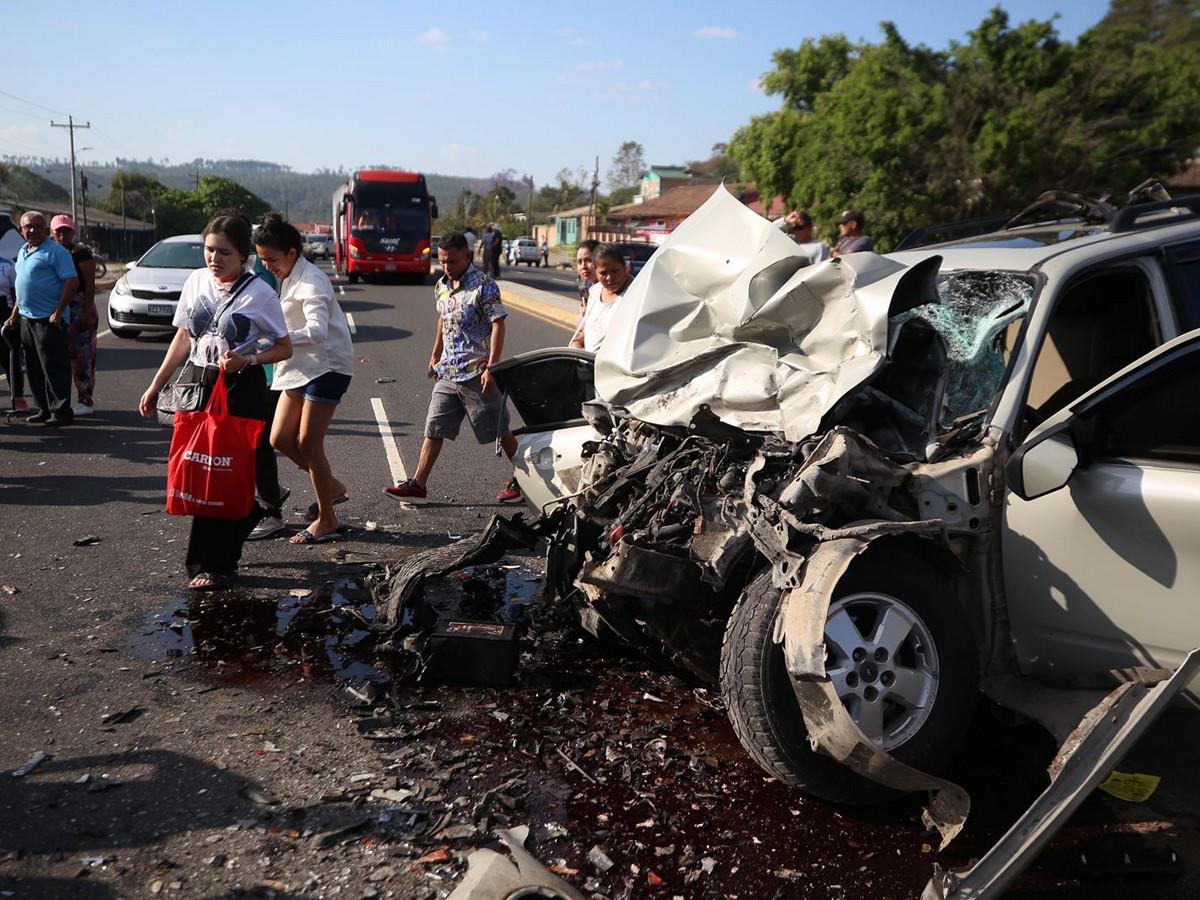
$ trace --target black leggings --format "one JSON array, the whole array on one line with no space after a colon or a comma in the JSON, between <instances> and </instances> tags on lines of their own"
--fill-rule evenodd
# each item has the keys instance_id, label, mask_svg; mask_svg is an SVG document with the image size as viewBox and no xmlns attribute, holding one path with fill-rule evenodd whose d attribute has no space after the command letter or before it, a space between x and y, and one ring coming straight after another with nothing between
<instances>
[{"instance_id":1,"label":"black leggings","mask_svg":"<svg viewBox=\"0 0 1200 900\"><path fill-rule=\"evenodd\" d=\"M262 367L251 366L232 376L226 376L229 411L233 415L257 419L267 423L261 434L256 450L256 484L258 493L266 507L256 504L249 515L243 520L220 520L193 516L185 566L190 577L203 573L218 575L236 574L244 542L260 520L267 515L278 515L281 504L276 459L269 437L274 408ZM219 370L211 367L204 372L204 404L208 402Z\"/></svg>"}]
</instances>

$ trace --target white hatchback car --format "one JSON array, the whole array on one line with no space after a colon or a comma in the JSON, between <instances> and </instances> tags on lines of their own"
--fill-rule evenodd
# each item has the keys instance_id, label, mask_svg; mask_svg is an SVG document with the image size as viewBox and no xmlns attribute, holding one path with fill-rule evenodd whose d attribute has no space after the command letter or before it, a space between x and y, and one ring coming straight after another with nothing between
<instances>
[{"instance_id":1,"label":"white hatchback car","mask_svg":"<svg viewBox=\"0 0 1200 900\"><path fill-rule=\"evenodd\" d=\"M143 333L166 333L175 331L172 321L183 285L193 271L204 267L203 238L198 234L169 237L158 242L134 263L127 264L127 273L117 281L109 296L107 314L109 330L117 337L134 338Z\"/></svg>"},{"instance_id":2,"label":"white hatchback car","mask_svg":"<svg viewBox=\"0 0 1200 900\"><path fill-rule=\"evenodd\" d=\"M939 776L961 748L979 693L1045 723L1065 743L1048 793L977 868L963 877L944 875L932 896L975 896L1003 885L1114 765L1176 692L1200 687L1200 621L1193 604L1200 581L1200 420L1187 411L1200 386L1200 197L1114 207L1061 195L1045 196L998 231L884 256L860 253L810 266L779 231L720 190L655 253L626 295L595 363L581 351L544 349L491 369L522 417L515 473L526 497L544 515L548 592L574 604L589 630L605 629L720 686L732 724L749 755L775 777L834 802L869 803L907 791L931 791L929 819L948 842L961 828L970 804L964 791ZM1083 720L1059 692L1101 686L1098 711Z\"/></svg>"}]
</instances>

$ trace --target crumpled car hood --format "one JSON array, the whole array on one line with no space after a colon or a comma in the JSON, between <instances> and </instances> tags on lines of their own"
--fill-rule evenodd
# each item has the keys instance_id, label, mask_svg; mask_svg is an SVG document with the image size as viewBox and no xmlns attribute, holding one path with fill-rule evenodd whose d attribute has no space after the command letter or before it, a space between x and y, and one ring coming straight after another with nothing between
<instances>
[{"instance_id":1,"label":"crumpled car hood","mask_svg":"<svg viewBox=\"0 0 1200 900\"><path fill-rule=\"evenodd\" d=\"M658 425L686 426L703 404L726 423L745 430L781 433L789 440L798 441L817 431L823 415L845 394L868 379L884 364L888 345L888 318L893 296L909 267L873 253L860 253L808 267L795 242L719 186L706 203L672 233L630 286L596 357L596 389L602 400L627 408L634 417ZM925 302L938 302L931 278Z\"/></svg>"}]
</instances>

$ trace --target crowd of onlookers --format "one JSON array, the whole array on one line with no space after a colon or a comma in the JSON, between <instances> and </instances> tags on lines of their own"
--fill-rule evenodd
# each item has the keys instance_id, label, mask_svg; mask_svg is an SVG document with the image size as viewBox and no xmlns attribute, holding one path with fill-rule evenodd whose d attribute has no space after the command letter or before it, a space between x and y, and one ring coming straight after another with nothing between
<instances>
[{"instance_id":1,"label":"crowd of onlookers","mask_svg":"<svg viewBox=\"0 0 1200 900\"><path fill-rule=\"evenodd\" d=\"M76 226L70 216L60 214L49 221L40 212L28 211L20 218L20 231L25 240L14 263L0 258L0 352L9 386L11 411L29 411L28 421L53 427L71 424L75 418L93 414L98 317L95 301L95 260L89 248L76 241ZM32 410L25 396L25 375L36 406ZM73 385L78 402L71 403Z\"/></svg>"}]
</instances>

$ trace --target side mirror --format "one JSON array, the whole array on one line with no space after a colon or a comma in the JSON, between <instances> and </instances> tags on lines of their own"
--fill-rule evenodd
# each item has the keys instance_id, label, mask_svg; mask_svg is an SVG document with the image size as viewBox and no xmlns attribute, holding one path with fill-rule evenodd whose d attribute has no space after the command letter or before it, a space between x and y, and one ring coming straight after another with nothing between
<instances>
[{"instance_id":1,"label":"side mirror","mask_svg":"<svg viewBox=\"0 0 1200 900\"><path fill-rule=\"evenodd\" d=\"M1078 466L1079 458L1074 442L1069 431L1064 429L1047 433L1020 447L1009 460L1006 471L1009 488L1018 496L1027 501L1053 492L1065 486Z\"/></svg>"},{"instance_id":2,"label":"side mirror","mask_svg":"<svg viewBox=\"0 0 1200 900\"><path fill-rule=\"evenodd\" d=\"M439 217L439 212L437 202L435 198L430 197L430 210L431 218L436 219Z\"/></svg>"},{"instance_id":3,"label":"side mirror","mask_svg":"<svg viewBox=\"0 0 1200 900\"><path fill-rule=\"evenodd\" d=\"M137 261L130 261L125 263L124 270L131 270L137 267Z\"/></svg>"}]
</instances>

